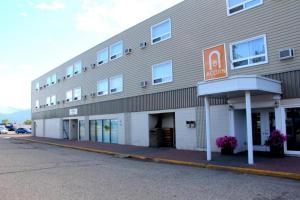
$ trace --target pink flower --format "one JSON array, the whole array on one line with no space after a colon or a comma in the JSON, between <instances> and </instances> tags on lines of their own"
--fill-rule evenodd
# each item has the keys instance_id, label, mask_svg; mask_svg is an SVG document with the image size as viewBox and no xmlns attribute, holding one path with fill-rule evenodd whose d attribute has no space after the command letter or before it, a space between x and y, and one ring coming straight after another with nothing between
<instances>
[{"instance_id":1,"label":"pink flower","mask_svg":"<svg viewBox=\"0 0 300 200\"><path fill-rule=\"evenodd\" d=\"M220 148L231 148L233 149L237 147L237 141L235 137L229 136L223 136L225 137L220 137L216 139L216 145Z\"/></svg>"}]
</instances>

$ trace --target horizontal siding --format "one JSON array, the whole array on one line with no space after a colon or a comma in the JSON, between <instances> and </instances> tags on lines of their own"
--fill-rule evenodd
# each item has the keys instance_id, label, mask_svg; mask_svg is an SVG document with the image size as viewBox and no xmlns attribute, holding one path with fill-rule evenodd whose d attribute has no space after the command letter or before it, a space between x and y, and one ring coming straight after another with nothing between
<instances>
[{"instance_id":1,"label":"horizontal siding","mask_svg":"<svg viewBox=\"0 0 300 200\"><path fill-rule=\"evenodd\" d=\"M152 94L149 94L138 96L113 100L82 105L71 107L74 108L78 108L78 115L81 116L96 115L111 114L120 113L137 112L146 111L163 110L184 108L195 107L203 106L203 98L197 98L197 91L196 87L191 87L193 88L188 88L170 91ZM55 109L46 111L32 113L32 119L53 118L58 118L69 117L69 108L59 108ZM214 105L225 104L227 99L215 98L211 100L211 104Z\"/></svg>"},{"instance_id":2,"label":"horizontal siding","mask_svg":"<svg viewBox=\"0 0 300 200\"><path fill-rule=\"evenodd\" d=\"M54 107L55 109L76 106L132 97L140 96L185 88L195 87L198 81L203 80L202 59L202 50L209 47L224 43L226 44L229 70L229 75L252 74L263 75L296 70L300 70L300 57L296 55L300 52L300 42L299 38L300 26L300 1L296 0L283 1L265 0L263 5L254 8L231 16L226 15L226 0L185 0L185 1L123 32L81 54L49 72L32 82L32 108L36 99L40 100L40 104L45 104L46 96L56 95L58 100L65 99L65 91L81 86L83 95L88 95L96 91L96 81L123 73L124 83L124 92L100 97L90 98L86 100ZM66 68L71 64L81 59L85 67L96 62L96 52L120 40L123 40L124 48L131 47L133 51L132 55L125 56L95 69L91 69L70 79L38 92L34 92L34 82L39 81L41 85L46 83L46 77L54 73L60 78L64 76ZM269 64L233 70L230 69L229 48L230 43L260 35L267 34ZM151 65L168 60L173 60L173 82L156 86L149 85L145 90L138 85L142 80L151 83ZM138 46L140 42L145 41L150 44L150 26L168 18L172 19L172 39L154 45L149 45L146 49L140 50ZM279 49L290 47L295 49L296 58L286 61L279 61L278 56ZM44 108L45 112L53 108Z\"/></svg>"}]
</instances>

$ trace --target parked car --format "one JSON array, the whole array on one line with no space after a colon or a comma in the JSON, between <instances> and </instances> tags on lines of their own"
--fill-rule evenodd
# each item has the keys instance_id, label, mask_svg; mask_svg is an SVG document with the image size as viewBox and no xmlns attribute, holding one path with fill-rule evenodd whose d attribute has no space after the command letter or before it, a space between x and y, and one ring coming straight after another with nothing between
<instances>
[{"instance_id":1,"label":"parked car","mask_svg":"<svg viewBox=\"0 0 300 200\"><path fill-rule=\"evenodd\" d=\"M8 130L6 128L2 127L0 127L0 134L7 134L8 132Z\"/></svg>"},{"instance_id":2,"label":"parked car","mask_svg":"<svg viewBox=\"0 0 300 200\"><path fill-rule=\"evenodd\" d=\"M13 124L8 124L4 127L7 129L9 130L7 131L15 131L15 127L14 129Z\"/></svg>"},{"instance_id":3,"label":"parked car","mask_svg":"<svg viewBox=\"0 0 300 200\"><path fill-rule=\"evenodd\" d=\"M14 131L18 134L30 134L31 132L32 131L26 128L19 128Z\"/></svg>"}]
</instances>

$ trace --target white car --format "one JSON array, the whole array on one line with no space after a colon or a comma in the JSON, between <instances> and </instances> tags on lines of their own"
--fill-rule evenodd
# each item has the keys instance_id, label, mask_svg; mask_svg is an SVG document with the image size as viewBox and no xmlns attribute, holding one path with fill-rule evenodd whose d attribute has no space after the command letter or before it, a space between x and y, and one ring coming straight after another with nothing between
<instances>
[{"instance_id":1,"label":"white car","mask_svg":"<svg viewBox=\"0 0 300 200\"><path fill-rule=\"evenodd\" d=\"M0 134L7 134L8 132L8 130L6 128L2 127L0 127Z\"/></svg>"}]
</instances>

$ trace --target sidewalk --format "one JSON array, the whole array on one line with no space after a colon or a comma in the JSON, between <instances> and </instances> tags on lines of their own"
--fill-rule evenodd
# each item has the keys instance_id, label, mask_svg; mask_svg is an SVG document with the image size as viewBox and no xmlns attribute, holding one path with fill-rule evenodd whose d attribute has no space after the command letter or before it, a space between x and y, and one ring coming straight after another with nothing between
<instances>
[{"instance_id":1,"label":"sidewalk","mask_svg":"<svg viewBox=\"0 0 300 200\"><path fill-rule=\"evenodd\" d=\"M247 164L247 158L246 154L241 154L230 156L221 156L220 153L213 153L212 158L214 159L208 163L206 160L206 152L183 150L164 148L155 148L143 147L128 145L106 144L87 141L73 141L57 139L43 138L28 136L23 136L21 137L15 136L14 139L18 139L64 147L77 149L122 157L132 158L172 164L185 165L213 169L227 170L236 172L271 176L287 178L298 180L300 180L300 158L298 157L272 158L261 155L255 155L255 165L251 166Z\"/></svg>"}]
</instances>

